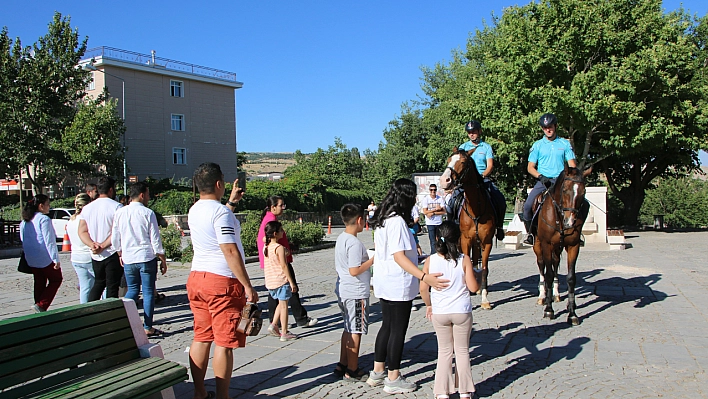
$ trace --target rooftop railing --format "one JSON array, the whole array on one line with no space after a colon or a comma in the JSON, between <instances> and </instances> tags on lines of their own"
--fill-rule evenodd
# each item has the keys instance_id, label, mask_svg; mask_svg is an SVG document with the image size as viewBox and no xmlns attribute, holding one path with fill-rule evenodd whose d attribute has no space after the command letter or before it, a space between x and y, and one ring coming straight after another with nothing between
<instances>
[{"instance_id":1,"label":"rooftop railing","mask_svg":"<svg viewBox=\"0 0 708 399\"><path fill-rule=\"evenodd\" d=\"M231 82L237 82L236 77L236 73L210 68L155 56L154 54L143 54L120 49L102 46L87 50L84 55L84 59L89 59L101 57L104 59L110 59L147 66L188 73L206 77L218 79Z\"/></svg>"}]
</instances>

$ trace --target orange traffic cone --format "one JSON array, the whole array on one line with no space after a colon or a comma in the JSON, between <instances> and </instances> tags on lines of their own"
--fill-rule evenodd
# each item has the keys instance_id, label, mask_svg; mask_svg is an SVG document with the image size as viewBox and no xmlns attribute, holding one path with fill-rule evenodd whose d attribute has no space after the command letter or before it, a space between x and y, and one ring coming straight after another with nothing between
<instances>
[{"instance_id":1,"label":"orange traffic cone","mask_svg":"<svg viewBox=\"0 0 708 399\"><path fill-rule=\"evenodd\" d=\"M327 234L330 235L332 234L331 224L332 218L330 215L328 218L328 227Z\"/></svg>"},{"instance_id":2,"label":"orange traffic cone","mask_svg":"<svg viewBox=\"0 0 708 399\"><path fill-rule=\"evenodd\" d=\"M65 233L63 239L62 248L62 252L71 252L71 244L68 233L66 231L66 227L65 229Z\"/></svg>"}]
</instances>

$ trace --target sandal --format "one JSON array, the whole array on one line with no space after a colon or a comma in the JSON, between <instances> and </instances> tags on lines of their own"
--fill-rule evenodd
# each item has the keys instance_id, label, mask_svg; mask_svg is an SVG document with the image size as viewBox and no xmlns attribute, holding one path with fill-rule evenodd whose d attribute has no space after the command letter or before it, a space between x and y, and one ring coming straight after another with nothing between
<instances>
[{"instance_id":1,"label":"sandal","mask_svg":"<svg viewBox=\"0 0 708 399\"><path fill-rule=\"evenodd\" d=\"M344 377L346 370L346 366L343 364L339 362L336 365L334 370L333 371L333 375L334 373L337 377L342 378Z\"/></svg>"},{"instance_id":2,"label":"sandal","mask_svg":"<svg viewBox=\"0 0 708 399\"><path fill-rule=\"evenodd\" d=\"M355 370L351 370L347 368L346 373L343 377L344 382L345 381L352 382L361 382L366 381L369 375L367 372L365 372L359 368Z\"/></svg>"},{"instance_id":3,"label":"sandal","mask_svg":"<svg viewBox=\"0 0 708 399\"><path fill-rule=\"evenodd\" d=\"M154 328L152 328L152 330L146 332L147 337L159 337L165 334L164 332L158 329Z\"/></svg>"}]
</instances>

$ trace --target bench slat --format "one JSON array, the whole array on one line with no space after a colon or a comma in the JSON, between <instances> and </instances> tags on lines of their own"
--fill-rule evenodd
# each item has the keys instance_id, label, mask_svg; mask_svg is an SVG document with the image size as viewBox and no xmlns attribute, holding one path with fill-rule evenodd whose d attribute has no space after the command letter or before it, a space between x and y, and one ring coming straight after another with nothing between
<instances>
[{"instance_id":1,"label":"bench slat","mask_svg":"<svg viewBox=\"0 0 708 399\"><path fill-rule=\"evenodd\" d=\"M3 335L19 331L30 330L35 327L41 327L47 324L72 318L113 309L122 308L123 304L121 299L111 298L105 300L76 305L40 313L2 320L0 320L0 343Z\"/></svg>"},{"instance_id":2,"label":"bench slat","mask_svg":"<svg viewBox=\"0 0 708 399\"><path fill-rule=\"evenodd\" d=\"M186 368L172 362L159 358L147 358L134 361L128 364L120 366L106 372L91 376L86 379L65 385L53 392L36 396L45 399L53 399L60 398L64 399L105 398L134 398L146 396L179 382L187 378Z\"/></svg>"},{"instance_id":3,"label":"bench slat","mask_svg":"<svg viewBox=\"0 0 708 399\"><path fill-rule=\"evenodd\" d=\"M93 315L75 321L71 320L66 322L53 324L24 333L29 339L19 337L20 333L14 333L10 341L15 342L13 346L0 350L0 364L6 364L12 360L29 356L65 346L90 338L125 329L130 331L130 323L121 309ZM10 372L15 370L3 370L0 375ZM107 319L102 321L105 314ZM36 330L45 330L42 332Z\"/></svg>"},{"instance_id":4,"label":"bench slat","mask_svg":"<svg viewBox=\"0 0 708 399\"><path fill-rule=\"evenodd\" d=\"M90 361L122 353L132 353L135 358L139 358L139 353L132 334L126 330L107 335L115 335L110 340L111 344L106 346L106 336L99 337L43 353L34 355L29 358L21 359L16 362L15 372L0 378L0 389L6 388L56 372ZM38 360L48 360L40 367L32 366L38 363ZM42 387L41 381L37 381L38 386ZM123 340L113 339L117 337ZM34 359L38 357L46 359Z\"/></svg>"},{"instance_id":5,"label":"bench slat","mask_svg":"<svg viewBox=\"0 0 708 399\"><path fill-rule=\"evenodd\" d=\"M60 374L50 376L38 381L17 387L6 393L0 393L0 398L5 399L14 399L24 397L33 394L39 396L35 394L46 387L53 387L72 380L79 378L130 362L135 359L134 354L130 353L122 353L117 355L105 358L101 360L84 365L78 368L72 369Z\"/></svg>"}]
</instances>

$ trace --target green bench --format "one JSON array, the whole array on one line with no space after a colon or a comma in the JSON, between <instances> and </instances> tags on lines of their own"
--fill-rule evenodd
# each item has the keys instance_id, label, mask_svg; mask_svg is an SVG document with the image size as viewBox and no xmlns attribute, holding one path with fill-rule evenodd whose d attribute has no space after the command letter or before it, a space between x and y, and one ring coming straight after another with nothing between
<instances>
[{"instance_id":1,"label":"green bench","mask_svg":"<svg viewBox=\"0 0 708 399\"><path fill-rule=\"evenodd\" d=\"M160 345L148 343L134 302L117 299L109 299L102 301L68 307L37 314L0 321L0 398L140 398L155 397L165 390L166 396L175 397L170 387L188 378L186 368L176 363L163 359Z\"/></svg>"}]
</instances>

